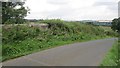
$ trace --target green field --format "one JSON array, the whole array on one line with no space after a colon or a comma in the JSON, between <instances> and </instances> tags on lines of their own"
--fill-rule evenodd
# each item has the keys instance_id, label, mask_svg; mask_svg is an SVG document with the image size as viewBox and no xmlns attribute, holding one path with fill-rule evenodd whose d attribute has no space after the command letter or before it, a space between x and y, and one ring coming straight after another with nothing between
<instances>
[{"instance_id":1,"label":"green field","mask_svg":"<svg viewBox=\"0 0 120 68\"><path fill-rule=\"evenodd\" d=\"M107 31L112 31L111 27L107 26L99 26L102 28Z\"/></svg>"}]
</instances>

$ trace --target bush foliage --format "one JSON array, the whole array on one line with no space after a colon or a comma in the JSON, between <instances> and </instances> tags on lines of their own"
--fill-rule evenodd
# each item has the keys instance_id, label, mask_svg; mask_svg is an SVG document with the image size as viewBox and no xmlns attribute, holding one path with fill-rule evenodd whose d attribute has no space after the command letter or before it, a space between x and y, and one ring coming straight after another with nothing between
<instances>
[{"instance_id":1,"label":"bush foliage","mask_svg":"<svg viewBox=\"0 0 120 68\"><path fill-rule=\"evenodd\" d=\"M100 38L104 38L108 35L107 34L104 29L101 28L97 26L83 24L76 22L67 22L60 20L45 20L38 22L41 23L45 23L49 25L47 30L42 30L37 27L31 27L20 25L14 26L16 25L12 25L9 27L5 25L3 26L2 31L3 35L2 39L3 45L3 61L8 59L24 55L31 53L35 51L41 50L56 46L65 44L73 42L83 41L88 40ZM108 34L111 35L113 34Z\"/></svg>"}]
</instances>

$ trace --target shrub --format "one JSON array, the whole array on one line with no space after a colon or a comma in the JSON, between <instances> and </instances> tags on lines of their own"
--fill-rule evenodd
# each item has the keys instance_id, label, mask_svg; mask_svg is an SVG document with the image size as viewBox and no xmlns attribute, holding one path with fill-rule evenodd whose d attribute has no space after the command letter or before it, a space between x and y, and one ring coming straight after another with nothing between
<instances>
[{"instance_id":1,"label":"shrub","mask_svg":"<svg viewBox=\"0 0 120 68\"><path fill-rule=\"evenodd\" d=\"M118 33L117 33L113 31L105 31L106 35L110 36L114 36L113 37L115 36L118 37Z\"/></svg>"},{"instance_id":2,"label":"shrub","mask_svg":"<svg viewBox=\"0 0 120 68\"><path fill-rule=\"evenodd\" d=\"M6 28L8 26L3 26L2 31L3 37L2 38L2 42L5 43L11 43L20 41L24 40L28 38L33 38L39 34L40 30L37 28L29 28L31 27L17 25L17 26L12 25L8 28L10 29Z\"/></svg>"}]
</instances>

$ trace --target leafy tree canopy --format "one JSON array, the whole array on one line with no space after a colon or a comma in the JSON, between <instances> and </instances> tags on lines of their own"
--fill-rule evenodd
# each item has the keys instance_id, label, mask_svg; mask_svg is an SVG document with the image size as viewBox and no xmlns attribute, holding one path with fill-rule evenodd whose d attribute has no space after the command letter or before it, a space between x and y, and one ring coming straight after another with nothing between
<instances>
[{"instance_id":1,"label":"leafy tree canopy","mask_svg":"<svg viewBox=\"0 0 120 68\"><path fill-rule=\"evenodd\" d=\"M24 6L25 2L2 2L2 24L13 24L11 23L16 24L20 24L25 22L25 19L24 18L27 14L29 10L27 6L27 8L25 7Z\"/></svg>"},{"instance_id":2,"label":"leafy tree canopy","mask_svg":"<svg viewBox=\"0 0 120 68\"><path fill-rule=\"evenodd\" d=\"M112 27L111 27L113 30L118 32L119 34L120 32L120 17L118 18L116 18L112 20Z\"/></svg>"}]
</instances>

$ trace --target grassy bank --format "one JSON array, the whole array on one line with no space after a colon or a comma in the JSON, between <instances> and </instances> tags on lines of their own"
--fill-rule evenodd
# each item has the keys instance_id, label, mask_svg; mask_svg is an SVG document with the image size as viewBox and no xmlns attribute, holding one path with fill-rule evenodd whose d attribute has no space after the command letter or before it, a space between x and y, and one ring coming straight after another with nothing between
<instances>
[{"instance_id":1,"label":"grassy bank","mask_svg":"<svg viewBox=\"0 0 120 68\"><path fill-rule=\"evenodd\" d=\"M2 26L0 24L0 63L2 60Z\"/></svg>"},{"instance_id":2,"label":"grassy bank","mask_svg":"<svg viewBox=\"0 0 120 68\"><path fill-rule=\"evenodd\" d=\"M78 22L67 22L59 20L45 20L41 22L47 24L49 24L48 29L44 30L45 29L40 29L37 27L32 27L17 25L19 26L14 26L14 25L10 27L3 26L2 31L3 35L2 40L2 57L3 55L2 61L3 61L14 58L25 55L33 53L39 51L58 46L72 43L77 42L81 42L91 40L99 39L109 37L111 36L111 33L106 33L105 30L97 26L90 25L84 24L82 24ZM112 32L112 36L114 34L116 34ZM41 23L40 21L39 23Z\"/></svg>"},{"instance_id":3,"label":"grassy bank","mask_svg":"<svg viewBox=\"0 0 120 68\"><path fill-rule=\"evenodd\" d=\"M113 46L110 51L108 52L108 54L106 55L105 59L102 61L101 66L118 66L118 62L119 62L118 55L120 55L119 53L120 53L120 51L118 52L118 50L119 49L118 46L120 46L120 42L119 43L117 42ZM119 45L118 45L119 44ZM119 65L120 66L120 65Z\"/></svg>"},{"instance_id":4,"label":"grassy bank","mask_svg":"<svg viewBox=\"0 0 120 68\"><path fill-rule=\"evenodd\" d=\"M26 55L40 51L51 48L64 45L67 44L69 44L79 42L83 42L87 41L100 39L105 38L109 38L107 37L96 37L89 39L73 40L75 41L71 40L65 40L67 41L59 40L53 40L46 42L40 42L39 40L33 39L29 39L25 40L20 43L16 44L6 44L2 47L4 48L3 52L3 56L2 61L9 60L7 59L12 59L18 57Z\"/></svg>"},{"instance_id":5,"label":"grassy bank","mask_svg":"<svg viewBox=\"0 0 120 68\"><path fill-rule=\"evenodd\" d=\"M119 35L118 46L118 67L120 67L120 33Z\"/></svg>"}]
</instances>

